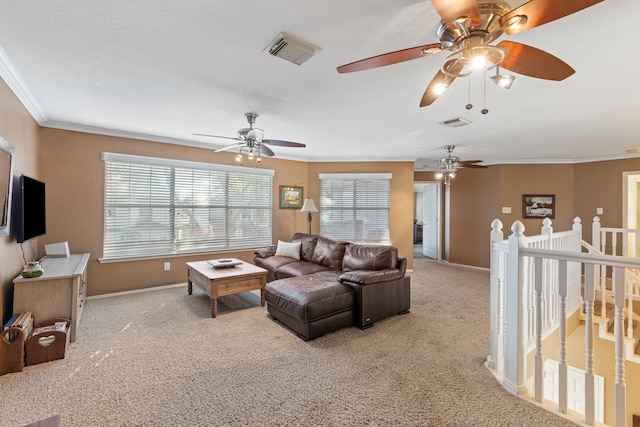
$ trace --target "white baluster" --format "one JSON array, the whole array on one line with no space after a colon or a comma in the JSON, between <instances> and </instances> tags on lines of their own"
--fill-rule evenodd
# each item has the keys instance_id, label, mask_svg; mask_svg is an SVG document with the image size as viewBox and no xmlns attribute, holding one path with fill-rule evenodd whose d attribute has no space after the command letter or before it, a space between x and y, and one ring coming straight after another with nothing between
<instances>
[{"instance_id":1,"label":"white baluster","mask_svg":"<svg viewBox=\"0 0 640 427\"><path fill-rule=\"evenodd\" d=\"M590 425L594 425L595 415L595 386L594 363L594 312L595 290L597 277L595 273L598 266L593 264L585 265L585 310L586 314L585 329L585 422Z\"/></svg>"},{"instance_id":2,"label":"white baluster","mask_svg":"<svg viewBox=\"0 0 640 427\"><path fill-rule=\"evenodd\" d=\"M535 379L535 400L538 402L542 402L544 391L543 381L544 377L544 362L542 350L543 316L542 302L543 284L543 277L542 273L543 263L543 258L535 258L535 286L536 308L535 324L536 328L535 335L535 367L534 371Z\"/></svg>"},{"instance_id":3,"label":"white baluster","mask_svg":"<svg viewBox=\"0 0 640 427\"><path fill-rule=\"evenodd\" d=\"M559 278L560 311L559 316L559 360L559 411L564 414L567 412L568 388L567 363L567 351L566 347L567 329L566 313L567 289L567 261L560 261L558 270Z\"/></svg>"},{"instance_id":4,"label":"white baluster","mask_svg":"<svg viewBox=\"0 0 640 427\"><path fill-rule=\"evenodd\" d=\"M624 355L624 332L623 328L624 316L624 280L623 278L624 268L620 267L614 267L615 278L613 284L615 311L614 323L615 345L615 374L614 397L614 422L615 426L625 426L626 408L626 391L625 378Z\"/></svg>"},{"instance_id":5,"label":"white baluster","mask_svg":"<svg viewBox=\"0 0 640 427\"><path fill-rule=\"evenodd\" d=\"M625 290L627 305L627 337L633 340L633 304L632 289L633 283L628 279L626 277L623 272L625 286Z\"/></svg>"}]
</instances>

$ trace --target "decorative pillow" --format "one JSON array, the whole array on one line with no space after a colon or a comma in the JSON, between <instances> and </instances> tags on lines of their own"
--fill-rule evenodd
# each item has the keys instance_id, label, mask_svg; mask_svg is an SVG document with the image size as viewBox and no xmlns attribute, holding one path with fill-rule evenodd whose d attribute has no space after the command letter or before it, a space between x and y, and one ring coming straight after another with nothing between
<instances>
[{"instance_id":1,"label":"decorative pillow","mask_svg":"<svg viewBox=\"0 0 640 427\"><path fill-rule=\"evenodd\" d=\"M299 260L300 258L300 254L301 242L285 242L278 240L278 242L275 254L277 256L284 256L292 258Z\"/></svg>"}]
</instances>

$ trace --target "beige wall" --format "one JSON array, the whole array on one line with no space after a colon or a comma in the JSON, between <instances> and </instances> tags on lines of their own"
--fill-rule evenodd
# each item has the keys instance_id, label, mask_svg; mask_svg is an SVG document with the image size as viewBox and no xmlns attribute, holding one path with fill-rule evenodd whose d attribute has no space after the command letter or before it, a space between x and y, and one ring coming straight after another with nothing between
<instances>
[{"instance_id":1,"label":"beige wall","mask_svg":"<svg viewBox=\"0 0 640 427\"><path fill-rule=\"evenodd\" d=\"M591 223L596 214L596 209L600 207L604 208L604 215L599 215L602 227L622 227L623 189L623 172L640 171L640 158L586 163L575 165L575 174L576 190L574 195L575 214L583 220L583 234L587 241L591 241Z\"/></svg>"},{"instance_id":2,"label":"beige wall","mask_svg":"<svg viewBox=\"0 0 640 427\"><path fill-rule=\"evenodd\" d=\"M0 135L15 148L13 173L15 177L24 174L34 178L38 178L38 160L39 156L38 147L39 127L5 83L0 78ZM0 236L0 319L3 324L12 315L13 286L12 281L20 272L24 264L23 257L20 245L16 243L15 237L5 236ZM30 251L30 245L25 243L25 250ZM37 238L35 242L37 248Z\"/></svg>"},{"instance_id":3,"label":"beige wall","mask_svg":"<svg viewBox=\"0 0 640 427\"><path fill-rule=\"evenodd\" d=\"M444 185L443 228L443 258L452 263L488 268L490 260L490 247L489 238L493 219L499 219L503 224L503 232L506 239L510 235L512 223L519 219L525 226L525 234L534 235L539 233L543 222L539 219L524 219L522 215L522 194L555 194L556 200L555 219L552 220L554 229L560 231L570 229L574 216L579 215L574 206L577 198L574 192L580 192L582 187L576 183L575 173L579 165L560 165L497 165L479 169L471 168L460 171L449 187ZM426 180L424 173L417 173L413 176L416 181ZM511 207L511 214L502 213L502 207ZM586 190L589 195L580 197L593 197L593 188Z\"/></svg>"},{"instance_id":4,"label":"beige wall","mask_svg":"<svg viewBox=\"0 0 640 427\"><path fill-rule=\"evenodd\" d=\"M104 167L100 154L105 151L129 154L226 164L236 164L234 154L190 147L44 128L41 132L41 157L41 177L47 184L48 231L41 244L68 241L71 253L90 252L91 256L88 267L88 296L187 281L185 262L223 256L233 256L250 262L253 258L253 250L234 252L168 257L145 260L103 263L98 261L102 254ZM413 178L412 163L310 163L268 158L263 160L260 167L275 170L273 208L273 241L290 239L295 232L307 232L307 216L296 209L279 209L279 185L303 186L303 195L319 201L319 189L318 172L389 172L393 173L392 192L391 237L401 253L412 262L411 241L411 228L413 196L412 188ZM171 271L163 271L164 262L171 262ZM319 232L319 223L315 217L313 232Z\"/></svg>"}]
</instances>

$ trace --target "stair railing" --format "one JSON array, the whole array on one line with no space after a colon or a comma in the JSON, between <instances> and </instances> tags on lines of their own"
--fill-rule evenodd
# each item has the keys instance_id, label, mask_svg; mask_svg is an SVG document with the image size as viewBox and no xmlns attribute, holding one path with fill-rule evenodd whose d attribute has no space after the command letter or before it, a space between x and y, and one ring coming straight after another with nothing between
<instances>
[{"instance_id":1,"label":"stair railing","mask_svg":"<svg viewBox=\"0 0 640 427\"><path fill-rule=\"evenodd\" d=\"M594 331L595 312L594 307L596 286L601 286L599 271L611 269L613 275L611 279L614 308L615 363L614 400L614 426L624 426L626 418L625 354L628 350L624 335L624 313L626 296L624 272L627 268L640 269L640 260L636 258L581 252L580 237L576 248L575 242L562 249L538 247L539 237L533 238L524 235L524 225L518 220L511 226L512 234L506 242L502 237L502 223L498 220L493 220L491 236L491 330L490 353L486 364L501 381L505 389L518 396L532 396L538 402L542 402L544 394L544 370L543 341L550 328L557 329L559 338L559 392L558 411L567 415L568 405L567 358L567 319L572 314L576 299L582 307L580 271L585 272L584 303L586 317L585 328L585 422L593 426L595 415ZM558 316L554 318L557 324L551 325L549 301L557 302ZM571 232L581 236L580 219L576 218ZM544 231L547 226L547 240L552 241L554 233L545 218ZM533 351L528 347L531 331L533 330ZM527 366L528 356L533 352L533 366ZM571 273L572 268L579 272L577 276ZM549 292L558 293L554 297Z\"/></svg>"},{"instance_id":2,"label":"stair railing","mask_svg":"<svg viewBox=\"0 0 640 427\"><path fill-rule=\"evenodd\" d=\"M600 218L597 216L593 218L592 227L592 243L591 247L597 248L598 253L613 255L619 255L634 258L640 258L640 230L636 229L631 229L606 227L601 226ZM626 294L627 294L627 337L632 339L634 335L633 328L633 319L639 317L634 313L633 306L633 301L640 301L640 270L628 268L624 270ZM616 271L608 271L605 267L598 272L601 284L602 311L601 316L606 319L605 305L607 296L611 297L612 292L608 290L606 284L609 279L613 280Z\"/></svg>"}]
</instances>

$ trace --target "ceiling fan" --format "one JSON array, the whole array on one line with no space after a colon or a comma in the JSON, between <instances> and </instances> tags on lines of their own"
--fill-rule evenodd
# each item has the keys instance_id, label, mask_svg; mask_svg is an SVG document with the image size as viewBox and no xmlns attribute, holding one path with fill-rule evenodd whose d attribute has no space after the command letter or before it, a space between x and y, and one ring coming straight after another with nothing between
<instances>
[{"instance_id":1,"label":"ceiling fan","mask_svg":"<svg viewBox=\"0 0 640 427\"><path fill-rule=\"evenodd\" d=\"M237 130L237 136L233 137L195 133L193 135L227 139L238 141L232 144L227 145L215 150L217 152L239 148L238 161L241 161L242 155L247 154L249 158L257 157L257 161L260 161L262 155L269 156L274 156L275 154L267 145L291 147L306 147L305 144L280 140L270 139L263 139L264 133L263 129L253 127L258 114L250 112L245 114L250 127Z\"/></svg>"},{"instance_id":2,"label":"ceiling fan","mask_svg":"<svg viewBox=\"0 0 640 427\"><path fill-rule=\"evenodd\" d=\"M598 3L604 0L532 0L512 10L507 2L500 0L485 1L479 0L430 0L441 18L436 34L440 42L396 51L383 54L350 63L336 68L340 74L370 69L407 61L443 51L452 51L426 89L420 101L420 107L431 105L453 82L456 78L467 76L476 69L486 71L496 68L496 75L490 78L501 87L509 88L515 76L500 75L499 71L500 67L517 73L536 78L560 81L576 72L567 64L558 58L542 50L516 42L503 41L494 46L490 44L504 33L515 34L544 24L574 13Z\"/></svg>"},{"instance_id":3,"label":"ceiling fan","mask_svg":"<svg viewBox=\"0 0 640 427\"><path fill-rule=\"evenodd\" d=\"M486 168L488 166L476 164L482 162L482 160L472 160L462 161L459 157L452 155L455 145L446 145L444 148L448 155L430 164L426 164L422 166L439 170L439 174L444 178L445 184L450 184L450 180L456 176L458 169L465 168Z\"/></svg>"}]
</instances>

